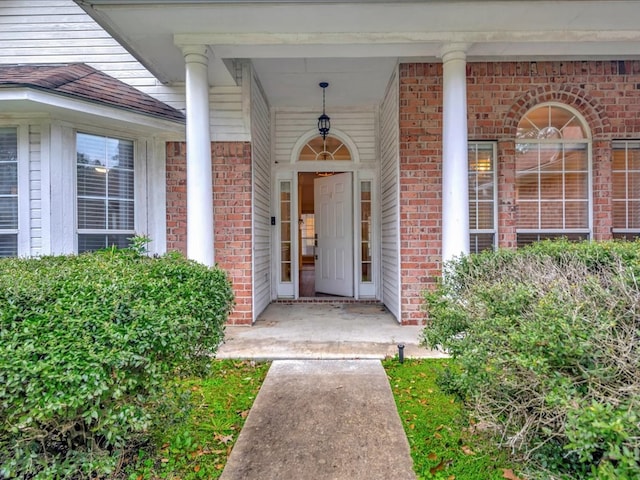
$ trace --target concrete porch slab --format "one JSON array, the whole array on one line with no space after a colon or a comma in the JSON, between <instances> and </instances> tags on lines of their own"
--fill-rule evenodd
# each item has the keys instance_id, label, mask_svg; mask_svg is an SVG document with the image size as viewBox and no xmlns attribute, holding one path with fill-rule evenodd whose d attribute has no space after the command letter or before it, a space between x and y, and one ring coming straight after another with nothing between
<instances>
[{"instance_id":1,"label":"concrete porch slab","mask_svg":"<svg viewBox=\"0 0 640 480\"><path fill-rule=\"evenodd\" d=\"M269 371L221 476L221 480L281 480L285 479L308 480L415 480L409 447L385 372L380 362L375 360L324 360L294 361L275 361Z\"/></svg>"},{"instance_id":2,"label":"concrete porch slab","mask_svg":"<svg viewBox=\"0 0 640 480\"><path fill-rule=\"evenodd\" d=\"M219 349L216 356L220 358L231 358L264 360L287 359L381 359L398 355L398 344L405 344L404 352L405 358L434 358L447 357L442 351L427 349L420 345L421 326L401 326L381 304L331 302L327 303L310 303L270 304L253 326L226 326L225 342Z\"/></svg>"}]
</instances>

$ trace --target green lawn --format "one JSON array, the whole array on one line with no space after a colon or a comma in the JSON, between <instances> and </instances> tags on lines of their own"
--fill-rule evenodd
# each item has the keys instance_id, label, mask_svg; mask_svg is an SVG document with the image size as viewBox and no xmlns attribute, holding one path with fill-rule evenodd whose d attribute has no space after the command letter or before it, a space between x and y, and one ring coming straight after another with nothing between
<instances>
[{"instance_id":1,"label":"green lawn","mask_svg":"<svg viewBox=\"0 0 640 480\"><path fill-rule=\"evenodd\" d=\"M141 451L135 468L130 469L127 478L131 480L154 480L158 479L185 480L204 478L214 479L219 477L254 400L269 368L269 364L244 361L215 360L209 377L185 380L181 384L191 392L193 409L188 420L180 425L162 432L155 441L155 452ZM491 441L477 434L472 434L461 414L461 404L450 395L442 393L435 380L437 373L445 366L446 360L406 360L402 365L396 359L383 362L398 406L398 410L410 443L415 469L419 479L475 480L482 479L518 479L511 472L507 454L496 449Z\"/></svg>"},{"instance_id":2,"label":"green lawn","mask_svg":"<svg viewBox=\"0 0 640 480\"><path fill-rule=\"evenodd\" d=\"M184 387L190 391L193 408L187 421L176 427L160 433L156 441L156 451L152 453L141 451L136 467L132 469L127 478L131 480L144 480L167 479L175 480L208 479L215 479L220 476L232 447L236 440L268 370L270 364L245 361L215 360L209 377L189 379L181 382Z\"/></svg>"},{"instance_id":3,"label":"green lawn","mask_svg":"<svg viewBox=\"0 0 640 480\"><path fill-rule=\"evenodd\" d=\"M494 443L486 437L470 428L462 413L462 405L451 395L443 393L436 383L436 377L449 360L406 360L401 364L396 359L383 362L409 442L414 463L414 467L419 479L477 480L492 479L517 479L507 453L496 448Z\"/></svg>"}]
</instances>

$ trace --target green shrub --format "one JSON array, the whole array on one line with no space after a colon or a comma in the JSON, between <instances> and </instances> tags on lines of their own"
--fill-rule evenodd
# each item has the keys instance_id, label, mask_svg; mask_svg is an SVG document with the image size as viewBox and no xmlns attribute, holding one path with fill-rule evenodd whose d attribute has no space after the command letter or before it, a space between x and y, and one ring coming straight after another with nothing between
<instances>
[{"instance_id":1,"label":"green shrub","mask_svg":"<svg viewBox=\"0 0 640 480\"><path fill-rule=\"evenodd\" d=\"M638 347L640 332L640 244L619 242L577 243L559 241L539 243L516 251L488 252L459 259L446 266L446 274L438 288L424 294L430 320L423 333L424 344L446 348L458 361L461 371L448 373L443 381L469 403L479 420L498 429L503 442L536 464L536 468L558 478L640 478L640 358Z\"/></svg>"},{"instance_id":2,"label":"green shrub","mask_svg":"<svg viewBox=\"0 0 640 480\"><path fill-rule=\"evenodd\" d=\"M165 386L176 373L205 365L222 340L224 323L233 304L232 289L225 273L187 260L176 254L151 259L134 250L111 250L77 256L30 259L3 259L0 265L0 476L43 479L60 478L103 478L112 475L125 449L143 440L154 422L166 421L178 412L171 408L182 404L177 392L165 392Z\"/></svg>"}]
</instances>

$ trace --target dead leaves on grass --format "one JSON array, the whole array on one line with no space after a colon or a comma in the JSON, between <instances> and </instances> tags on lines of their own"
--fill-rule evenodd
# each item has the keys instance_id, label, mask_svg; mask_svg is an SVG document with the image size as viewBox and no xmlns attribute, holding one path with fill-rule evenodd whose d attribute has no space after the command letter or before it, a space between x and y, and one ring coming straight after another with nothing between
<instances>
[{"instance_id":1,"label":"dead leaves on grass","mask_svg":"<svg viewBox=\"0 0 640 480\"><path fill-rule=\"evenodd\" d=\"M503 478L507 479L508 480L521 480L513 471L512 469L502 469L503 473Z\"/></svg>"},{"instance_id":2,"label":"dead leaves on grass","mask_svg":"<svg viewBox=\"0 0 640 480\"><path fill-rule=\"evenodd\" d=\"M453 460L449 459L443 459L435 466L430 468L429 472L430 471L431 475L435 475L438 472L445 469L453 464ZM452 477L455 478L455 476Z\"/></svg>"},{"instance_id":3,"label":"dead leaves on grass","mask_svg":"<svg viewBox=\"0 0 640 480\"><path fill-rule=\"evenodd\" d=\"M199 448L199 449L191 453L191 458L195 459L196 458L206 455L225 455L227 451L226 449L222 450L218 449L214 450Z\"/></svg>"},{"instance_id":4,"label":"dead leaves on grass","mask_svg":"<svg viewBox=\"0 0 640 480\"><path fill-rule=\"evenodd\" d=\"M454 461L453 459L442 459L434 466L429 469L430 474L433 476L447 468L453 465ZM504 479L509 480L523 480L515 474L512 469L503 468L502 470ZM477 454L464 444L461 448L462 452L466 455L475 455ZM431 452L427 455L427 459L432 462L435 462L439 460L438 456L435 452ZM445 478L448 480L455 480L455 475L451 475Z\"/></svg>"},{"instance_id":5,"label":"dead leaves on grass","mask_svg":"<svg viewBox=\"0 0 640 480\"><path fill-rule=\"evenodd\" d=\"M214 440L221 443L225 445L225 446L232 442L234 438L233 435L227 435L215 434L214 436Z\"/></svg>"},{"instance_id":6,"label":"dead leaves on grass","mask_svg":"<svg viewBox=\"0 0 640 480\"><path fill-rule=\"evenodd\" d=\"M452 459L441 459L437 465L430 468L429 470L432 475L449 467L453 464L454 460ZM464 444L461 448L462 452L466 455L475 455L475 452L471 448ZM427 455L427 459L432 462L435 462L439 460L438 456L435 452L431 452ZM446 478L449 479L454 480L456 475L452 475ZM433 436L439 435L436 431Z\"/></svg>"},{"instance_id":7,"label":"dead leaves on grass","mask_svg":"<svg viewBox=\"0 0 640 480\"><path fill-rule=\"evenodd\" d=\"M462 452L466 455L475 455L475 453L469 446L465 445L464 444L461 448Z\"/></svg>"}]
</instances>

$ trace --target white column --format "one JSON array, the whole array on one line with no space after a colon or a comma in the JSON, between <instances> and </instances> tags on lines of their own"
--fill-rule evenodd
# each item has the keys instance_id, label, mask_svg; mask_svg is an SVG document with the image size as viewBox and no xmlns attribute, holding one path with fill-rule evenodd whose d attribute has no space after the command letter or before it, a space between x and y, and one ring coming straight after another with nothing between
<instances>
[{"instance_id":1,"label":"white column","mask_svg":"<svg viewBox=\"0 0 640 480\"><path fill-rule=\"evenodd\" d=\"M467 119L466 78L466 45L460 44L446 45L442 50L443 72L443 136L442 146L443 150L442 193L442 253L443 261L447 261L457 256L469 254L469 228Z\"/></svg>"},{"instance_id":2,"label":"white column","mask_svg":"<svg viewBox=\"0 0 640 480\"><path fill-rule=\"evenodd\" d=\"M205 45L183 46L183 52L186 65L186 131L187 153L187 257L209 266L214 266L213 199L209 105L208 60Z\"/></svg>"}]
</instances>

